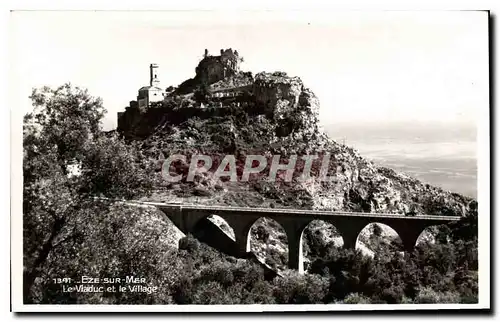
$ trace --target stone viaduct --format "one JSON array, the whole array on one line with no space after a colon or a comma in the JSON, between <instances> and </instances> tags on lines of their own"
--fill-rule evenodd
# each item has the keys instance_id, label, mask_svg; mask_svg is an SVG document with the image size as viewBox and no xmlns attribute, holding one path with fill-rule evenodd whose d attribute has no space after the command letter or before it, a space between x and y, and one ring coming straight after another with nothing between
<instances>
[{"instance_id":1,"label":"stone viaduct","mask_svg":"<svg viewBox=\"0 0 500 322\"><path fill-rule=\"evenodd\" d=\"M405 216L396 214L374 213L336 212L327 211L287 209L217 206L182 204L173 204L149 202L142 202L141 204L158 207L184 234L192 233L199 223L211 215L217 215L224 219L234 231L237 254L243 256L250 251L249 233L252 226L259 218L266 217L275 220L283 227L287 235L289 256L288 261L289 268L296 269L301 273L303 272L302 238L304 229L312 220L321 220L331 224L337 228L344 240L344 247L354 248L359 234L364 227L371 223L379 223L384 224L394 229L401 238L405 251L412 251L420 234L428 227L447 223L459 220L461 217L441 216Z\"/></svg>"}]
</instances>

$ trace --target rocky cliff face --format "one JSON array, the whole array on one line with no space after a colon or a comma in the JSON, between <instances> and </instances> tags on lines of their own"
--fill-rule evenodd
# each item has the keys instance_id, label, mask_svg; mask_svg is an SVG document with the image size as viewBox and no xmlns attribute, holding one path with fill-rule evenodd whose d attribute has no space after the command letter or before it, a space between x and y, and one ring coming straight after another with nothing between
<instances>
[{"instance_id":1,"label":"rocky cliff face","mask_svg":"<svg viewBox=\"0 0 500 322\"><path fill-rule=\"evenodd\" d=\"M277 112L278 117L282 110L289 109L295 109L297 106L299 101L299 97L304 87L302 81L297 77L288 77L284 72L267 73L263 72L256 75L254 84L253 85L253 92L257 103L265 106Z\"/></svg>"},{"instance_id":2,"label":"rocky cliff face","mask_svg":"<svg viewBox=\"0 0 500 322\"><path fill-rule=\"evenodd\" d=\"M157 163L158 178L165 158L173 154L182 154L188 156L195 154L210 154L215 161L210 171L198 174L193 182L168 183L160 180L158 191L151 199L158 201L177 201L257 207L284 207L371 212L386 212L404 215L420 215L424 214L464 216L477 210L477 203L473 199L426 184L404 174L372 163L351 148L331 140L320 128L318 120L319 102L313 92L304 85L300 78L289 76L282 72L252 74L239 71L229 59L223 61L222 56L217 57L207 56L200 63L195 77L186 81L172 91L164 101L144 111L129 107L122 116L120 132L130 140L140 144L144 153ZM248 182L230 182L214 176L218 163L227 154L235 155L241 175L242 158L249 154L260 154L269 159L278 153L285 160L292 155L331 155L327 173L329 181L320 180L318 175L318 163L313 163L313 176L306 181L297 180L301 171L296 171L292 182L268 182L263 179L269 170L269 166L262 171L262 176ZM252 249L261 259L278 268L285 267L286 249L286 235L277 224L264 218L252 227ZM321 233L333 240L340 238L334 227L323 223L314 223L308 229ZM258 240L258 230L267 231L275 246L269 254L269 241ZM365 253L373 253L374 247L358 240ZM181 162L174 170L183 174L190 165Z\"/></svg>"},{"instance_id":3,"label":"rocky cliff face","mask_svg":"<svg viewBox=\"0 0 500 322\"><path fill-rule=\"evenodd\" d=\"M233 183L213 179L212 173L204 174L196 183L163 184L163 198L186 197L202 194L210 196L210 202L259 206L272 205L321 209L398 213L402 215L434 214L439 215L466 215L476 204L474 200L421 182L406 175L374 164L360 156L355 150L329 139L320 129L318 119L319 101L312 91L305 86L299 77L291 77L282 72L252 74L240 72L229 54L225 59L221 56L207 56L199 64L196 77L183 83L160 104L145 111L139 112L130 107L124 114L125 118L132 119L128 127L120 129L122 133L131 140L140 140L145 153L161 164L161 160L173 153L182 153L186 154L205 153L222 156L231 153L238 157L258 153L265 155L281 154L284 158L292 154L331 154L331 160L328 170L329 182L325 182L314 176L305 183L294 179L292 183L268 182ZM222 91L230 93L234 89L238 94L215 97L211 92Z\"/></svg>"}]
</instances>

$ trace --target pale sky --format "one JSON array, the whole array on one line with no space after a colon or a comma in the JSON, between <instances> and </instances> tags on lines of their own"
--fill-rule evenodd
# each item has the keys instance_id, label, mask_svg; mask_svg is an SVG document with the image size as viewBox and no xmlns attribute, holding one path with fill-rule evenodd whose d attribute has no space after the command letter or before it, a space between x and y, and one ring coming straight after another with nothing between
<instances>
[{"instance_id":1,"label":"pale sky","mask_svg":"<svg viewBox=\"0 0 500 322\"><path fill-rule=\"evenodd\" d=\"M285 71L291 76L298 76L321 99L320 120L325 125L337 123L405 123L432 122L476 124L479 110L486 111L488 104L488 16L486 12L244 12L237 13L186 12L15 12L11 13L10 90L13 108L29 112L31 88L46 85L57 86L67 82L89 89L92 95L102 97L108 113L104 121L105 130L116 127L116 112L123 111L128 102L135 99L139 87L149 84L149 63L159 63L161 87L178 86L183 81L194 76L196 67L206 47L214 56L223 48L234 48L246 59L241 68L256 73L262 71Z\"/></svg>"}]
</instances>

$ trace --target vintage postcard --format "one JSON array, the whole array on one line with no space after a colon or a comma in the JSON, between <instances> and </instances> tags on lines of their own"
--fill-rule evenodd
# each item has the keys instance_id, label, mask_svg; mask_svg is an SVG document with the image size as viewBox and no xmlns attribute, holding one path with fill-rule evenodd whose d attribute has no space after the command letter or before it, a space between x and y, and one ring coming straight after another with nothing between
<instances>
[{"instance_id":1,"label":"vintage postcard","mask_svg":"<svg viewBox=\"0 0 500 322\"><path fill-rule=\"evenodd\" d=\"M214 312L490 309L489 74L489 11L248 11L11 11L9 85L12 120L12 310L16 312L71 311Z\"/></svg>"}]
</instances>

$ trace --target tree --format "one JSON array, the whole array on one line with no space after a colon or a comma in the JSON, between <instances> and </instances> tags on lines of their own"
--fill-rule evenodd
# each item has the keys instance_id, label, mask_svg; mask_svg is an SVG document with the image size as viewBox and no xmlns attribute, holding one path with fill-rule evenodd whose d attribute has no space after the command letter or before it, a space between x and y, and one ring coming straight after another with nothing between
<instances>
[{"instance_id":1,"label":"tree","mask_svg":"<svg viewBox=\"0 0 500 322\"><path fill-rule=\"evenodd\" d=\"M55 248L67 241L82 234L81 223L89 216L94 214L87 211L92 203L92 196L119 197L129 198L148 192L152 185L148 175L150 165L141 157L137 150L128 146L115 135L108 135L100 129L100 122L106 111L103 107L101 99L90 96L86 90L66 84L55 89L44 87L40 89L34 89L30 97L33 103L34 111L24 116L23 139L23 214L24 260L23 285L25 302L31 302L32 298L31 290L45 263Z\"/></svg>"},{"instance_id":2,"label":"tree","mask_svg":"<svg viewBox=\"0 0 500 322\"><path fill-rule=\"evenodd\" d=\"M207 99L210 93L209 87L207 83L208 82L203 81L199 86L194 92L193 96L196 101L198 102L207 103L208 101L208 99Z\"/></svg>"}]
</instances>

